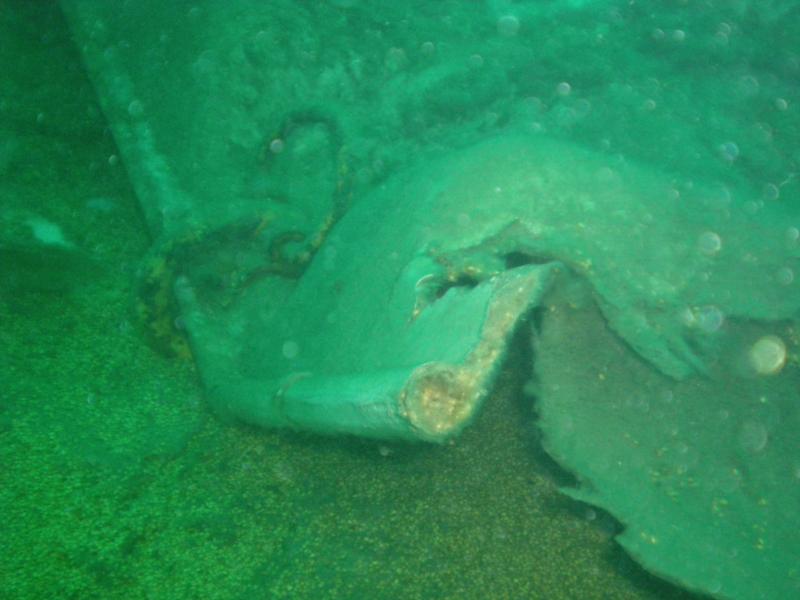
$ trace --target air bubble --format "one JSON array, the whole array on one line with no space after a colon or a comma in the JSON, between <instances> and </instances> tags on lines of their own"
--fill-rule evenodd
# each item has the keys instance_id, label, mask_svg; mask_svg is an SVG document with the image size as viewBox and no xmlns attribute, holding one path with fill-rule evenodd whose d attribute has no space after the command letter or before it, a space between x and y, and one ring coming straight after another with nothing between
<instances>
[{"instance_id":1,"label":"air bubble","mask_svg":"<svg viewBox=\"0 0 800 600\"><path fill-rule=\"evenodd\" d=\"M274 154L280 154L285 149L285 144L283 140L279 138L276 138L271 141L269 145L269 150Z\"/></svg>"},{"instance_id":2,"label":"air bubble","mask_svg":"<svg viewBox=\"0 0 800 600\"><path fill-rule=\"evenodd\" d=\"M695 315L697 326L703 331L707 333L714 333L720 329L724 321L724 317L721 311L716 306L710 305L708 306L700 307L695 311Z\"/></svg>"},{"instance_id":3,"label":"air bubble","mask_svg":"<svg viewBox=\"0 0 800 600\"><path fill-rule=\"evenodd\" d=\"M743 478L741 472L735 468L723 471L719 475L717 485L722 492L727 493L733 493L740 489L743 482Z\"/></svg>"},{"instance_id":4,"label":"air bubble","mask_svg":"<svg viewBox=\"0 0 800 600\"><path fill-rule=\"evenodd\" d=\"M519 19L513 15L506 15L499 18L497 22L497 30L499 34L505 37L512 37L518 34L520 26Z\"/></svg>"},{"instance_id":5,"label":"air bubble","mask_svg":"<svg viewBox=\"0 0 800 600\"><path fill-rule=\"evenodd\" d=\"M396 47L392 47L387 52L385 57L384 64L390 71L395 72L399 71L406 67L408 61L406 53L402 48Z\"/></svg>"},{"instance_id":6,"label":"air bubble","mask_svg":"<svg viewBox=\"0 0 800 600\"><path fill-rule=\"evenodd\" d=\"M475 68L483 67L484 61L483 57L479 54L474 54L469 57L468 63L470 67Z\"/></svg>"},{"instance_id":7,"label":"air bubble","mask_svg":"<svg viewBox=\"0 0 800 600\"><path fill-rule=\"evenodd\" d=\"M718 150L723 159L729 162L732 162L738 158L740 152L737 143L730 141L728 141L721 144L718 148Z\"/></svg>"},{"instance_id":8,"label":"air bubble","mask_svg":"<svg viewBox=\"0 0 800 600\"><path fill-rule=\"evenodd\" d=\"M715 255L722 249L722 241L719 235L712 231L705 231L698 238L698 247L701 252L709 256Z\"/></svg>"},{"instance_id":9,"label":"air bubble","mask_svg":"<svg viewBox=\"0 0 800 600\"><path fill-rule=\"evenodd\" d=\"M780 191L779 187L774 184L770 183L764 186L763 191L763 195L765 199L770 200L777 200L780 196Z\"/></svg>"},{"instance_id":10,"label":"air bubble","mask_svg":"<svg viewBox=\"0 0 800 600\"><path fill-rule=\"evenodd\" d=\"M758 93L760 86L759 82L753 75L743 75L738 82L738 89L741 95L749 97Z\"/></svg>"},{"instance_id":11,"label":"air bubble","mask_svg":"<svg viewBox=\"0 0 800 600\"><path fill-rule=\"evenodd\" d=\"M744 203L742 208L745 213L752 216L758 213L760 207L758 203L751 200Z\"/></svg>"},{"instance_id":12,"label":"air bubble","mask_svg":"<svg viewBox=\"0 0 800 600\"><path fill-rule=\"evenodd\" d=\"M299 353L299 345L294 341L290 340L283 343L282 352L283 356L287 359L293 359L297 357Z\"/></svg>"},{"instance_id":13,"label":"air bubble","mask_svg":"<svg viewBox=\"0 0 800 600\"><path fill-rule=\"evenodd\" d=\"M794 280L794 273L792 269L788 267L783 267L778 270L776 274L776 281L782 285L790 285Z\"/></svg>"},{"instance_id":14,"label":"air bubble","mask_svg":"<svg viewBox=\"0 0 800 600\"><path fill-rule=\"evenodd\" d=\"M586 116L590 113L591 109L591 104L588 100L584 99L579 99L575 104L574 109L577 116L582 118Z\"/></svg>"},{"instance_id":15,"label":"air bubble","mask_svg":"<svg viewBox=\"0 0 800 600\"><path fill-rule=\"evenodd\" d=\"M429 41L427 41L422 44L420 48L423 55L430 56L434 54L436 49L434 43Z\"/></svg>"},{"instance_id":16,"label":"air bubble","mask_svg":"<svg viewBox=\"0 0 800 600\"><path fill-rule=\"evenodd\" d=\"M755 370L760 375L773 375L781 371L786 361L786 347L781 338L773 335L768 335L761 338L751 347L749 355L751 364Z\"/></svg>"},{"instance_id":17,"label":"air bubble","mask_svg":"<svg viewBox=\"0 0 800 600\"><path fill-rule=\"evenodd\" d=\"M131 117L138 117L143 114L144 110L142 103L138 100L134 100L129 103L128 108L128 112Z\"/></svg>"},{"instance_id":18,"label":"air bubble","mask_svg":"<svg viewBox=\"0 0 800 600\"><path fill-rule=\"evenodd\" d=\"M739 431L738 440L741 447L746 451L752 453L757 453L762 451L766 446L768 439L768 433L766 427L761 423L754 421L748 421L743 423Z\"/></svg>"}]
</instances>

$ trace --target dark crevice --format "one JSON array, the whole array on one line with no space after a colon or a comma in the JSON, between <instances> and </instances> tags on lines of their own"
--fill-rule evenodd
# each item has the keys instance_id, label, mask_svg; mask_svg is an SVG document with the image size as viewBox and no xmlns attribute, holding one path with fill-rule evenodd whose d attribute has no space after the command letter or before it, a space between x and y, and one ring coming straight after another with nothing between
<instances>
[{"instance_id":1,"label":"dark crevice","mask_svg":"<svg viewBox=\"0 0 800 600\"><path fill-rule=\"evenodd\" d=\"M507 269L511 269L522 266L529 265L537 265L546 264L552 262L552 258L540 256L522 251L513 251L505 254L503 257L504 262Z\"/></svg>"}]
</instances>

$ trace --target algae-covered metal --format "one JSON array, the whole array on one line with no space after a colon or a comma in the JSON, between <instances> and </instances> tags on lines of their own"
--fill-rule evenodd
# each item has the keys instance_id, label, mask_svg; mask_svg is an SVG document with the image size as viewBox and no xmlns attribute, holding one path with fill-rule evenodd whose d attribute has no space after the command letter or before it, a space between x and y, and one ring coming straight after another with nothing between
<instances>
[{"instance_id":1,"label":"algae-covered metal","mask_svg":"<svg viewBox=\"0 0 800 600\"><path fill-rule=\"evenodd\" d=\"M328 48L329 30L315 30L270 47L282 21L303 18L294 4L274 2L263 15L250 5L234 19L220 3L183 11L171 3L131 3L119 19L105 2L63 1L156 242L155 252L169 268L159 292L174 286L181 312L175 321L187 332L210 401L219 411L255 424L386 439L445 441L469 423L489 391L515 330L533 316L538 422L547 451L580 480L572 496L608 509L626 528L618 540L647 569L686 587L726 599L798 596L800 538L791 523L800 504L798 334L800 300L794 275L800 268L796 210L788 203L764 202L749 184L731 187L643 164L623 154L541 134L525 117L501 127L490 111L476 118L498 88L511 96L512 78L499 70L490 78L475 75L484 58L446 62L377 83L346 52L314 53L305 47ZM471 125L437 149L438 139L404 144L416 124L435 115L432 137L453 106ZM405 54L391 51L375 73L400 72ZM722 142L722 170L731 166L740 152L735 142ZM673 150L666 163L686 166L696 158ZM559 122L591 108L576 101ZM625 85L602 98L614 109ZM699 128L674 133L698 144ZM568 97L571 87L563 82L557 94ZM772 183L770 199L782 192ZM390 139L394 152L381 153Z\"/></svg>"}]
</instances>

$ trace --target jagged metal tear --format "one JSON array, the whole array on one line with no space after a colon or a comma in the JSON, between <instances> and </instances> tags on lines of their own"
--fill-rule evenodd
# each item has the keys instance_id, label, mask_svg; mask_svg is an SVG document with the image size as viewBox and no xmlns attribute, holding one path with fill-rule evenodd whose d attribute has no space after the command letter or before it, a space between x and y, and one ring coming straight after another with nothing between
<instances>
[{"instance_id":1,"label":"jagged metal tear","mask_svg":"<svg viewBox=\"0 0 800 600\"><path fill-rule=\"evenodd\" d=\"M237 304L226 309L206 310L192 292L192 281L184 281L182 299L201 370L219 406L243 419L264 425L289 425L334 433L348 432L377 437L439 438L434 432L457 432L460 426L433 423L421 428L412 416L411 400L430 364L446 365L450 386L437 385L448 398L469 396L471 407L483 395L517 321L539 303L557 261L589 282L608 323L634 350L664 374L679 379L705 370L719 350L714 334L686 318L694 309L711 305L722 315L776 320L794 315L800 298L780 291L770 275L792 258L777 230L765 238L751 235L746 215L732 206L721 210L707 199L714 192L697 185L683 193L680 203L668 201L674 185L669 177L555 140L512 135L487 141L467 151L430 159L362 199L334 228L297 285L267 280L245 291ZM737 239L738 251L708 256L696 243L706 230ZM476 378L476 393L454 392L467 371ZM381 418L394 422L406 420L404 433L375 424ZM507 323L496 325L496 311L508 314ZM371 391L389 403L373 406ZM515 263L532 263L525 268L509 268ZM756 259L741 261L743 253Z\"/></svg>"}]
</instances>

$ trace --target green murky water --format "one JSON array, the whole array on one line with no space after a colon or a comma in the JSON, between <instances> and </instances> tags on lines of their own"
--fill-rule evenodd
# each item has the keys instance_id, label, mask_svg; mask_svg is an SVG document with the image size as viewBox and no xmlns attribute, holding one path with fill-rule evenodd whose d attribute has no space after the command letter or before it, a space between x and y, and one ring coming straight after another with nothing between
<instances>
[{"instance_id":1,"label":"green murky water","mask_svg":"<svg viewBox=\"0 0 800 600\"><path fill-rule=\"evenodd\" d=\"M7 0L0 4L0 592L3 598L689 598L696 590L725 598L787 598L800 593L796 507L800 493L798 317L800 109L800 13L791 2L686 0L645 3L604 1L370 2L363 0L171 3ZM584 207L567 216L590 234L554 244L535 261L557 258L582 282L563 286L519 327L481 413L459 437L444 445L415 445L259 429L216 415L180 328L186 327L172 295L176 272L190 271L207 305L220 312L273 277L292 282L305 267L293 235L328 235L328 227L429 155L447 157L510 132L572 145L612 166L596 182L604 187L629 166L654 207L628 229L593 228L590 186L574 192ZM593 236L632 244L670 232L663 254L633 247L603 273ZM249 243L272 225L275 213L288 224L277 244ZM660 341L674 329L689 333L662 363ZM553 159L564 186L586 163ZM303 350L303 339L280 346L288 359ZM674 364L690 365L691 377L675 377ZM694 261L723 266L684 273ZM690 291L670 305L679 281Z\"/></svg>"}]
</instances>

